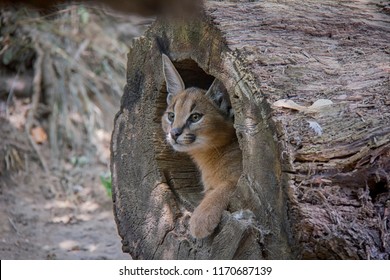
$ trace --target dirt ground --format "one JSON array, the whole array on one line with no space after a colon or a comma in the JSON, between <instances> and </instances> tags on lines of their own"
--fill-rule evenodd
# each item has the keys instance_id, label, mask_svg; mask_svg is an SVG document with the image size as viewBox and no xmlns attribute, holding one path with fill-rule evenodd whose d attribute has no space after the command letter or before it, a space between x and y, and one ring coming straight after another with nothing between
<instances>
[{"instance_id":1,"label":"dirt ground","mask_svg":"<svg viewBox=\"0 0 390 280\"><path fill-rule=\"evenodd\" d=\"M10 170L0 177L0 259L130 259L130 255L122 253L120 239L117 233L112 210L112 202L100 180L100 176L109 170L107 166L98 162L86 162L76 165L69 163L61 170L51 169L50 174L46 174L29 152L23 154L22 149L16 150L11 149L13 155L8 156L9 162L13 162L13 167L19 170ZM3 127L8 125L4 119L0 119L1 132L8 131ZM16 164L22 158L24 158L23 167ZM23 140L16 144L23 145ZM108 142L106 146L108 150Z\"/></svg>"},{"instance_id":2,"label":"dirt ground","mask_svg":"<svg viewBox=\"0 0 390 280\"><path fill-rule=\"evenodd\" d=\"M0 200L0 259L130 259L129 255L122 253L120 240L116 230L116 226L113 218L111 201L99 186L98 180L90 169L91 173L84 177L85 186L75 185L75 190L80 188L79 192L70 196L65 196L58 198L51 198L54 194L49 190L52 186L49 179L39 171L34 174L19 174L12 177L1 191Z\"/></svg>"}]
</instances>

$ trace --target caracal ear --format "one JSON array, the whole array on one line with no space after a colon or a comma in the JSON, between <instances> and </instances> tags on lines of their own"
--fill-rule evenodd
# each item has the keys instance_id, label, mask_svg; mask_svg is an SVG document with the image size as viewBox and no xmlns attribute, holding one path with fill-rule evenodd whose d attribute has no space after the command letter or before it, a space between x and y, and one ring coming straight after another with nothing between
<instances>
[{"instance_id":1,"label":"caracal ear","mask_svg":"<svg viewBox=\"0 0 390 280\"><path fill-rule=\"evenodd\" d=\"M168 92L167 101L168 105L170 104L173 97L174 96L179 93L183 91L184 91L185 87L184 83L180 75L167 55L163 54L162 53L163 71L164 76L166 83L167 90Z\"/></svg>"},{"instance_id":2,"label":"caracal ear","mask_svg":"<svg viewBox=\"0 0 390 280\"><path fill-rule=\"evenodd\" d=\"M218 79L214 79L213 83L212 84L206 93L206 95L220 110L226 117L233 118L234 113L233 112L228 93L224 85Z\"/></svg>"}]
</instances>

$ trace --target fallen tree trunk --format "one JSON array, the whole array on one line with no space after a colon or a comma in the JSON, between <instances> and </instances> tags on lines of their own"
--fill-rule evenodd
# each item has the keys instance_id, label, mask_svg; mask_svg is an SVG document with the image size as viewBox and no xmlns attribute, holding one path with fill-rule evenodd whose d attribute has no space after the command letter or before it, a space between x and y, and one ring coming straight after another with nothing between
<instances>
[{"instance_id":1,"label":"fallen tree trunk","mask_svg":"<svg viewBox=\"0 0 390 280\"><path fill-rule=\"evenodd\" d=\"M271 1L231 3L208 1L201 15L187 20L160 18L141 39L135 43L128 56L127 82L112 137L112 176L114 208L119 233L123 240L123 250L138 259L390 259L390 235L388 230L390 217L390 126L389 67L390 17L383 6L364 1ZM165 108L166 92L161 66L161 56L156 43L156 36L164 46L187 86L208 87L215 77L223 82L229 93L235 115L235 126L243 157L243 170L236 193L213 236L200 240L192 239L188 232L188 219L201 197L198 172L189 158L174 151L165 143L160 121Z\"/></svg>"}]
</instances>

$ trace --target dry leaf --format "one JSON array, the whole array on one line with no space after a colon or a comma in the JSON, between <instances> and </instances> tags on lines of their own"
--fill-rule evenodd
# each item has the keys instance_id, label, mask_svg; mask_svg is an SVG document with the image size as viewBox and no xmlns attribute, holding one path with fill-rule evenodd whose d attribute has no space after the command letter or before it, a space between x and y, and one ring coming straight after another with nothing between
<instances>
[{"instance_id":1,"label":"dry leaf","mask_svg":"<svg viewBox=\"0 0 390 280\"><path fill-rule=\"evenodd\" d=\"M295 110L302 111L306 109L306 107L304 106L299 105L293 101L288 99L282 99L273 103L273 106L278 107L286 108Z\"/></svg>"},{"instance_id":2,"label":"dry leaf","mask_svg":"<svg viewBox=\"0 0 390 280\"><path fill-rule=\"evenodd\" d=\"M31 135L33 139L37 144L41 144L47 141L47 135L45 131L42 127L38 126L31 129Z\"/></svg>"},{"instance_id":3,"label":"dry leaf","mask_svg":"<svg viewBox=\"0 0 390 280\"><path fill-rule=\"evenodd\" d=\"M287 99L282 99L273 103L274 108L275 107L279 107L291 109L303 112L310 113L317 112L324 109L325 106L328 106L333 104L332 100L326 99L320 99L316 101L310 106L308 107L300 105L291 100Z\"/></svg>"},{"instance_id":4,"label":"dry leaf","mask_svg":"<svg viewBox=\"0 0 390 280\"><path fill-rule=\"evenodd\" d=\"M320 99L316 101L313 104L307 108L312 111L314 110L315 111L321 108L322 107L331 105L334 103L331 100L327 99Z\"/></svg>"}]
</instances>

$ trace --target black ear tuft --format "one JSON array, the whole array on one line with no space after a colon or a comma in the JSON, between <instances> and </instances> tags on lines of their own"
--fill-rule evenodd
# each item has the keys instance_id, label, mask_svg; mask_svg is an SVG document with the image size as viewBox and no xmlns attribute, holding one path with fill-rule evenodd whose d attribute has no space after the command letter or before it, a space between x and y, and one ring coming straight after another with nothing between
<instances>
[{"instance_id":1,"label":"black ear tuft","mask_svg":"<svg viewBox=\"0 0 390 280\"><path fill-rule=\"evenodd\" d=\"M155 40L157 48L160 52L162 54L168 54L169 52L170 47L169 46L169 40L167 35L165 31L164 31L161 37L156 35Z\"/></svg>"},{"instance_id":2,"label":"black ear tuft","mask_svg":"<svg viewBox=\"0 0 390 280\"><path fill-rule=\"evenodd\" d=\"M215 79L212 84L208 90L206 94L207 98L208 96L220 110L223 114L230 118L232 118L233 112L232 114L232 109L228 93L224 85L217 79Z\"/></svg>"}]
</instances>

